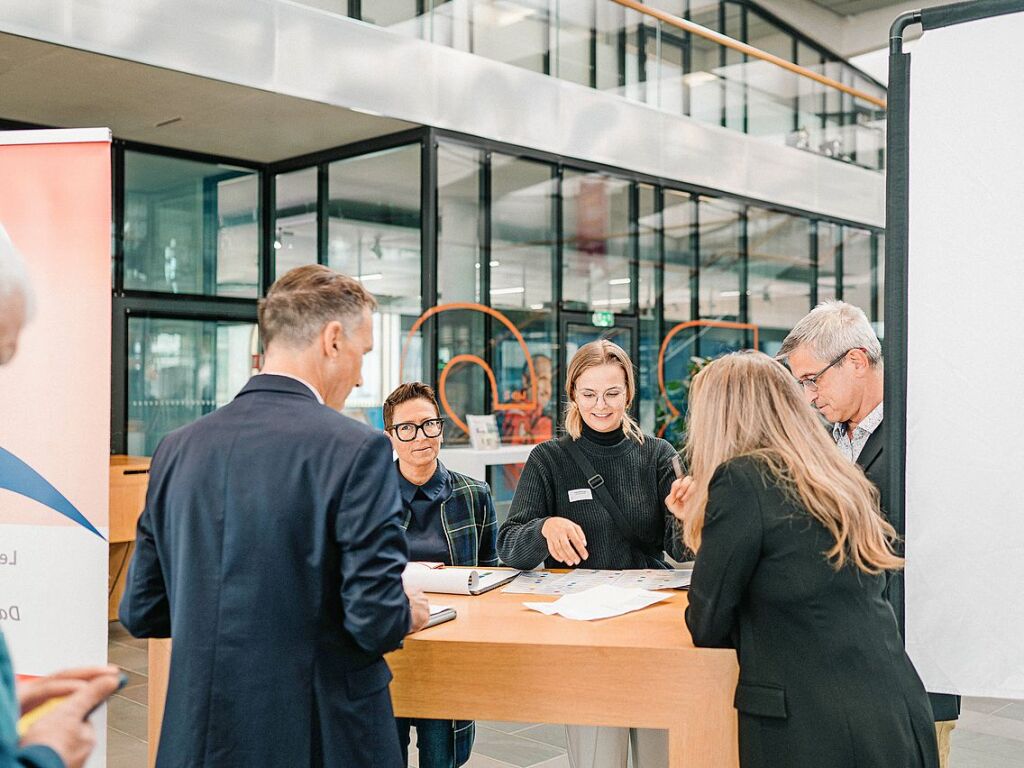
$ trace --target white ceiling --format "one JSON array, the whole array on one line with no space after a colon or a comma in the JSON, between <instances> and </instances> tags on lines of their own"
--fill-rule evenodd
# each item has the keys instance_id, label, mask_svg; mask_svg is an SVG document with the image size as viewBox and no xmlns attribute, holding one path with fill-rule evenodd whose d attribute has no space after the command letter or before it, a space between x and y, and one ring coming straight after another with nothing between
<instances>
[{"instance_id":1,"label":"white ceiling","mask_svg":"<svg viewBox=\"0 0 1024 768\"><path fill-rule=\"evenodd\" d=\"M0 118L55 127L110 127L117 138L204 152L258 162L271 162L411 128L413 123L365 114L331 105L219 81L7 34L0 32Z\"/></svg>"}]
</instances>

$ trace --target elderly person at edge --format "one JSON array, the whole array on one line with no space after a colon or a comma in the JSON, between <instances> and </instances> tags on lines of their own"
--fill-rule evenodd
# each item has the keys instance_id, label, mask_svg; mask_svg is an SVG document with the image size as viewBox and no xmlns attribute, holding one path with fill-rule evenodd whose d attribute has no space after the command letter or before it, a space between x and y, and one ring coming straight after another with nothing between
<instances>
[{"instance_id":1,"label":"elderly person at edge","mask_svg":"<svg viewBox=\"0 0 1024 768\"><path fill-rule=\"evenodd\" d=\"M80 768L96 745L94 728L87 718L94 707L104 701L117 687L117 667L104 667L70 670L24 683L15 688L13 670L4 637L0 632L0 768ZM15 355L20 332L33 314L34 298L22 259L7 236L4 228L0 225L0 365L6 365ZM36 721L19 740L16 724L18 717L53 699L65 696L69 697Z\"/></svg>"},{"instance_id":2,"label":"elderly person at edge","mask_svg":"<svg viewBox=\"0 0 1024 768\"><path fill-rule=\"evenodd\" d=\"M885 440L883 416L883 392L884 372L880 342L862 310L846 302L831 300L819 304L794 327L783 342L778 358L785 361L800 384L805 398L831 425L832 438L846 458L860 465L868 478L880 490L882 512L887 510L888 473L883 451ZM959 697L947 694L929 694L936 723L941 768L947 766L951 733L959 713Z\"/></svg>"},{"instance_id":3,"label":"elderly person at edge","mask_svg":"<svg viewBox=\"0 0 1024 768\"><path fill-rule=\"evenodd\" d=\"M674 479L672 460L677 453L667 441L644 433L628 412L635 396L634 366L625 351L607 339L588 343L578 350L568 367L565 393L569 404L566 419L567 436L539 444L529 456L511 506L509 517L498 532L498 553L504 563L516 568L530 569L542 561L550 568L636 569L666 567L664 552L682 560L685 551L678 526L663 502ZM607 727L567 726L567 747L571 768L626 768L628 745L632 744L634 768L656 768L668 764L666 731ZM594 487L587 480L599 474L605 482ZM603 501L601 488L608 489Z\"/></svg>"},{"instance_id":4,"label":"elderly person at edge","mask_svg":"<svg viewBox=\"0 0 1024 768\"><path fill-rule=\"evenodd\" d=\"M443 439L443 421L433 389L421 381L401 384L388 396L383 405L384 425L397 458L396 464L402 504L402 525L405 530L411 561L440 562L447 566L497 567L496 539L497 529L496 514L488 484L446 468L438 459ZM458 768L469 759L475 736L474 721L397 718L403 764L407 764L410 727L416 727L419 768Z\"/></svg>"}]
</instances>

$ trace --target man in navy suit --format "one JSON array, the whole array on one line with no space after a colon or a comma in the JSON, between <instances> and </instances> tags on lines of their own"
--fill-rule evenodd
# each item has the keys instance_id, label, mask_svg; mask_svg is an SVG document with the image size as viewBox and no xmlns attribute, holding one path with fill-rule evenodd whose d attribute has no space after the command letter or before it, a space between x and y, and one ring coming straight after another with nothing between
<instances>
[{"instance_id":1,"label":"man in navy suit","mask_svg":"<svg viewBox=\"0 0 1024 768\"><path fill-rule=\"evenodd\" d=\"M296 268L277 280L259 306L259 325L266 353L263 373L252 378L231 404L165 437L153 457L145 510L139 520L136 549L120 611L121 622L137 637L174 637L169 686L157 760L159 768L287 766L304 767L399 768L402 764L388 687L392 675L382 657L427 621L428 607L422 594L406 595L401 577L408 555L400 515L402 509L390 443L381 432L338 414L351 390L361 382L362 358L373 346L371 314L376 302L359 282L319 265Z\"/></svg>"}]
</instances>

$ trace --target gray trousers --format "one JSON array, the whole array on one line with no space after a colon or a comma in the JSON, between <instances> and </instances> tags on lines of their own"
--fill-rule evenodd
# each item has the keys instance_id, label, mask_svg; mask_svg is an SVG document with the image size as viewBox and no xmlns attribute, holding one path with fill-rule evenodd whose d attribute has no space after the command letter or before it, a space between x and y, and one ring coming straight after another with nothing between
<instances>
[{"instance_id":1,"label":"gray trousers","mask_svg":"<svg viewBox=\"0 0 1024 768\"><path fill-rule=\"evenodd\" d=\"M566 725L569 764L571 768L627 768L627 754L632 747L632 768L668 768L668 732L664 730Z\"/></svg>"}]
</instances>

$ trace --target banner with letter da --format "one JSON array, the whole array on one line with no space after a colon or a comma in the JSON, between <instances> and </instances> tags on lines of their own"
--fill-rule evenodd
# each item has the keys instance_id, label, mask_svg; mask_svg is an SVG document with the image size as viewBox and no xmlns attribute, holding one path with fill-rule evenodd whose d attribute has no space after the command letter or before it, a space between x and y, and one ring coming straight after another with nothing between
<instances>
[{"instance_id":1,"label":"banner with letter da","mask_svg":"<svg viewBox=\"0 0 1024 768\"><path fill-rule=\"evenodd\" d=\"M64 668L107 663L107 581L111 335L110 237L111 219L111 150L109 129L0 131L0 236L24 258L34 297L34 309L21 335L14 359L0 368L0 630L6 636L17 675L45 675ZM93 716L99 743L88 765L105 766L105 712Z\"/></svg>"}]
</instances>

